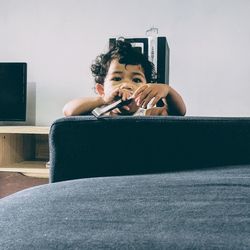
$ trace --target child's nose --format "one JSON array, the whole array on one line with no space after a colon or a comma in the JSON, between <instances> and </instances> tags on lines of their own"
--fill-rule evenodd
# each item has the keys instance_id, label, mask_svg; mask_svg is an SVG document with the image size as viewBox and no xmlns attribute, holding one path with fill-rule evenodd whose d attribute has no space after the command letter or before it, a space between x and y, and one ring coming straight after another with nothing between
<instances>
[{"instance_id":1,"label":"child's nose","mask_svg":"<svg viewBox=\"0 0 250 250\"><path fill-rule=\"evenodd\" d=\"M120 87L121 89L125 89L133 91L133 89L134 89L132 84L131 83L125 82L126 83L122 83Z\"/></svg>"}]
</instances>

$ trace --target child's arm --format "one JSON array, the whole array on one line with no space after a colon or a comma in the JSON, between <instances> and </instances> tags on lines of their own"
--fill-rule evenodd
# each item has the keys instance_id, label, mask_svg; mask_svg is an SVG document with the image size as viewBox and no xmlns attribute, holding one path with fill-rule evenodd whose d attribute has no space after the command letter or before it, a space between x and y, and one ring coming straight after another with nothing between
<instances>
[{"instance_id":1,"label":"child's arm","mask_svg":"<svg viewBox=\"0 0 250 250\"><path fill-rule=\"evenodd\" d=\"M63 114L66 116L73 116L86 114L90 112L97 107L99 107L105 104L104 99L100 96L96 96L98 97L92 97L80 98L69 101L63 108Z\"/></svg>"},{"instance_id":2,"label":"child's arm","mask_svg":"<svg viewBox=\"0 0 250 250\"><path fill-rule=\"evenodd\" d=\"M179 93L169 86L168 87L170 88L169 93L166 97L166 99L168 107L168 113L171 115L179 115L184 116L186 113L186 107L184 102L182 98Z\"/></svg>"},{"instance_id":3,"label":"child's arm","mask_svg":"<svg viewBox=\"0 0 250 250\"><path fill-rule=\"evenodd\" d=\"M117 88L107 95L92 97L81 98L75 99L69 102L64 106L63 110L63 114L66 116L73 116L87 114L93 111L95 108L110 104L115 101L116 98L120 98L123 100L127 100L131 95L132 94L128 91ZM123 107L126 109L126 106Z\"/></svg>"},{"instance_id":4,"label":"child's arm","mask_svg":"<svg viewBox=\"0 0 250 250\"><path fill-rule=\"evenodd\" d=\"M167 116L168 114L166 107L165 106L163 107L158 107L148 108L146 111L145 116Z\"/></svg>"},{"instance_id":5,"label":"child's arm","mask_svg":"<svg viewBox=\"0 0 250 250\"><path fill-rule=\"evenodd\" d=\"M163 101L167 103L168 110L167 110L169 115L179 115L184 116L186 112L186 107L184 102L181 96L171 87L165 84L146 84L136 90L135 94L135 99L137 103L137 105L145 108L148 104L152 101L151 105L154 106L159 100L163 99Z\"/></svg>"}]
</instances>

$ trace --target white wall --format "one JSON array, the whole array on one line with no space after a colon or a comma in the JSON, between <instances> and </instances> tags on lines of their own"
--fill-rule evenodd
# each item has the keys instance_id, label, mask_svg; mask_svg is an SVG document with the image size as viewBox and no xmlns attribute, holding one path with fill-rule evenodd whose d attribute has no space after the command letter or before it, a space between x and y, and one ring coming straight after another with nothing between
<instances>
[{"instance_id":1,"label":"white wall","mask_svg":"<svg viewBox=\"0 0 250 250\"><path fill-rule=\"evenodd\" d=\"M250 116L250 100L249 96L250 72L250 0L244 0L142 0L128 0L124 1L106 0L0 0L0 61L26 61L28 65L28 81L36 90L33 106L35 110L36 125L49 125L54 120L62 116L62 107L69 100L76 97L92 95L94 83L89 70L90 65L96 56L107 48L109 37L126 36L145 36L145 30L153 26L158 27L161 35L167 37L169 43L171 59L170 70L170 84L181 93L187 105L188 111L187 115L212 116Z\"/></svg>"}]
</instances>

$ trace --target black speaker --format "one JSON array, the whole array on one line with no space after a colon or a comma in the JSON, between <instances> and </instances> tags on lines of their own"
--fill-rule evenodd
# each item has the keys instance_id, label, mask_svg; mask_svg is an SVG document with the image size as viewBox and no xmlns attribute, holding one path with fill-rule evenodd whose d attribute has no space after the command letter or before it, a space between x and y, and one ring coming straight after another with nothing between
<instances>
[{"instance_id":1,"label":"black speaker","mask_svg":"<svg viewBox=\"0 0 250 250\"><path fill-rule=\"evenodd\" d=\"M26 121L26 102L27 80L27 63L5 62L0 62L0 121Z\"/></svg>"}]
</instances>

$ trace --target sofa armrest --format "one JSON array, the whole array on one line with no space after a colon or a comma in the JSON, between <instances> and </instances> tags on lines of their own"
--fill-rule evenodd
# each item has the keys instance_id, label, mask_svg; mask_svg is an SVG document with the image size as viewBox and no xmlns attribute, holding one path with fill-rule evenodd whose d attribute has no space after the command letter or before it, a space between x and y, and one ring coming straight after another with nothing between
<instances>
[{"instance_id":1,"label":"sofa armrest","mask_svg":"<svg viewBox=\"0 0 250 250\"><path fill-rule=\"evenodd\" d=\"M186 170L187 169L226 165L245 164L250 163L250 118L224 118L202 117L176 117L172 116L164 117L134 117L130 116L122 117L108 117L100 119L90 116L78 116L58 119L52 124L50 132L50 181L54 182L72 179L91 177L155 173L160 172Z\"/></svg>"}]
</instances>

